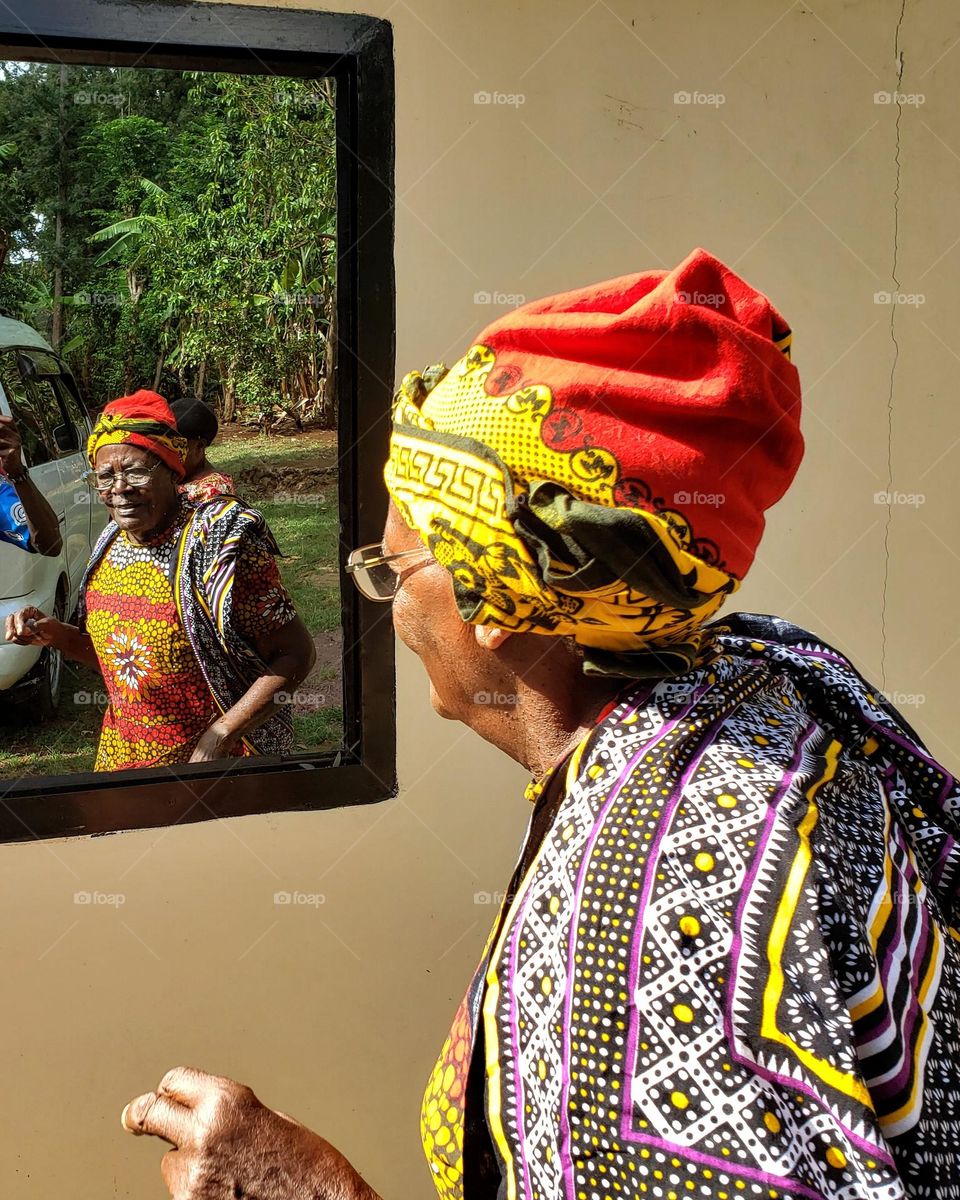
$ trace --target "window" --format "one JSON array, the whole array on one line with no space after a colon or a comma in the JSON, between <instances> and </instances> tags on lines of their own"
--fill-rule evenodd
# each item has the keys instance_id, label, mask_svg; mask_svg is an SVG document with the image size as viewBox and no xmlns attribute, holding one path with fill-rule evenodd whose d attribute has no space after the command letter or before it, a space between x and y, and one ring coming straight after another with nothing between
<instances>
[{"instance_id":1,"label":"window","mask_svg":"<svg viewBox=\"0 0 960 1200\"><path fill-rule=\"evenodd\" d=\"M57 454L52 434L49 397L45 398L23 379L18 356L13 350L0 353L0 380L22 441L24 459L28 467L34 467L50 461ZM53 396L57 412L59 408ZM55 423L59 424L62 418L58 418Z\"/></svg>"},{"instance_id":2,"label":"window","mask_svg":"<svg viewBox=\"0 0 960 1200\"><path fill-rule=\"evenodd\" d=\"M14 0L0 7L0 57L15 68L57 63L50 84L87 79L83 100L52 107L66 120L95 125L101 103L111 121L138 111L134 98L150 96L156 112L140 127L167 153L161 104L223 80L269 92L279 110L269 129L287 125L301 140L317 113L303 97L334 103L330 138L335 203L327 229L309 242L309 254L278 263L275 279L244 298L244 319L260 315L263 339L249 346L230 343L237 321L189 289L168 288L168 296L189 296L182 328L160 287L164 278L139 271L130 241L114 245L130 226L96 242L84 241L65 277L65 337L55 346L95 405L143 386L173 397L220 388L229 405L245 405L257 391L282 397L294 426L300 419L299 400L285 380L328 381L322 399L338 413L329 448L335 475L314 474L325 490L326 541L317 537L317 521L301 501L314 485L291 488L290 514L272 513L285 541L280 567L314 571L313 590L325 592L339 638L324 624L326 669L342 680L342 709L331 748L182 765L158 771L147 768L0 779L0 841L139 828L241 814L378 801L395 792L393 634L381 610L364 603L340 570L348 550L379 538L387 505L380 472L386 455L394 362L393 259L393 71L391 30L385 22L363 16L224 5L194 6L188 22L172 24L159 5L143 7L109 0ZM34 370L26 381L0 362L4 387L14 397L34 462L58 455L50 440L54 427L79 415L57 378L61 366L47 354L30 351ZM130 332L132 378L108 375L117 365L109 354L77 353L77 344L95 348L104 329ZM203 262L224 273L220 295L253 255L212 255ZM100 172L89 171L79 186L101 189L88 211L107 210L117 194ZM68 276L78 263L93 259L112 248L99 266L104 282L77 287ZM173 180L196 214L198 190L190 191L191 156L184 155ZM313 281L323 267L337 280L332 301L317 304ZM211 312L211 354L193 360L201 315ZM162 193L151 190L142 211L162 220ZM149 72L181 76L168 91L147 82ZM302 189L292 176L280 198L300 197ZM265 478L270 464L254 463L248 478ZM117 72L117 87L99 87L105 72ZM248 97L232 90L229 101L240 112ZM273 350L278 330L291 332L280 353ZM213 226L234 201L207 213ZM129 316L138 303L145 320L135 328ZM199 119L183 137L201 136ZM154 341L140 337L150 318ZM124 204L144 199L128 188ZM57 321L27 321L49 331ZM312 562L321 541L328 558ZM30 259L30 269L41 275L45 264ZM282 175L283 155L276 155L276 179ZM83 144L95 156L94 136ZM133 233L145 237L146 220Z\"/></svg>"}]
</instances>

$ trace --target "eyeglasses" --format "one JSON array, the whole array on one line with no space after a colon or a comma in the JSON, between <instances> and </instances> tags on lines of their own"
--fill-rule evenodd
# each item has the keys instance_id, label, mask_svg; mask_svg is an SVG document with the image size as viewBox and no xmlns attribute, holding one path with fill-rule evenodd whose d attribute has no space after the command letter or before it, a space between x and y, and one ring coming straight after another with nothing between
<instances>
[{"instance_id":1,"label":"eyeglasses","mask_svg":"<svg viewBox=\"0 0 960 1200\"><path fill-rule=\"evenodd\" d=\"M381 544L371 544L351 551L344 569L353 579L360 592L367 598L376 602L391 602L396 594L403 574L394 568L392 564L420 557L423 565L434 558L426 547L418 547L392 555L384 555Z\"/></svg>"},{"instance_id":2,"label":"eyeglasses","mask_svg":"<svg viewBox=\"0 0 960 1200\"><path fill-rule=\"evenodd\" d=\"M147 486L151 481L153 472L164 464L159 462L152 467L134 467L114 472L101 472L91 471L85 472L83 477L92 488L99 492L109 492L119 480L123 480L129 487L140 488Z\"/></svg>"}]
</instances>

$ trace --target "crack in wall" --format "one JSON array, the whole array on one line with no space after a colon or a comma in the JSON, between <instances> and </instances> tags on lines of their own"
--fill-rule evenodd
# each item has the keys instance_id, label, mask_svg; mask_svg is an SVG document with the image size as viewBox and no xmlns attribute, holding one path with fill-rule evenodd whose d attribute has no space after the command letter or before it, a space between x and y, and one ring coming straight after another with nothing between
<instances>
[{"instance_id":1,"label":"crack in wall","mask_svg":"<svg viewBox=\"0 0 960 1200\"><path fill-rule=\"evenodd\" d=\"M907 0L902 0L895 31L894 45L897 79L894 95L896 109L895 132L895 170L893 200L893 249L891 275L894 285L894 295L891 299L890 335L894 350L890 371L887 404L887 443L886 516L884 526L884 561L880 618L881 643L880 666L880 688L886 690L887 625L887 606L890 569L890 548L889 543L893 512L891 498L893 490L893 415L895 376L899 357L899 346L896 335L897 295L901 286L897 273L899 258L899 214L901 171L901 125L903 106L900 96L904 67L904 55L899 43L904 20Z\"/></svg>"}]
</instances>

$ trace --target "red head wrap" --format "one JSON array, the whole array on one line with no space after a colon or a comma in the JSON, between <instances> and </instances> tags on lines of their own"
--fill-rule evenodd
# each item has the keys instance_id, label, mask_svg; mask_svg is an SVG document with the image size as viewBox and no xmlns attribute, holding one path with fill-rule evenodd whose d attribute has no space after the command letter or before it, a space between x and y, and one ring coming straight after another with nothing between
<instances>
[{"instance_id":1,"label":"red head wrap","mask_svg":"<svg viewBox=\"0 0 960 1200\"><path fill-rule=\"evenodd\" d=\"M167 401L157 393L142 389L129 396L119 398L107 404L99 415L88 442L87 451L91 467L95 466L96 451L103 445L128 443L139 446L154 453L182 479L185 474L187 440L177 433L176 419Z\"/></svg>"}]
</instances>

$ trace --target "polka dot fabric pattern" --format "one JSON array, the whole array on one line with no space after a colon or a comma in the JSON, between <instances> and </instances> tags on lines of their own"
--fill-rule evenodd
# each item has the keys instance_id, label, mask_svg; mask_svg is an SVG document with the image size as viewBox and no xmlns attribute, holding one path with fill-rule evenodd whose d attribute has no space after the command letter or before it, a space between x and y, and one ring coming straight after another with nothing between
<instances>
[{"instance_id":1,"label":"polka dot fabric pattern","mask_svg":"<svg viewBox=\"0 0 960 1200\"><path fill-rule=\"evenodd\" d=\"M484 1117L500 1170L501 1198L716 1197L957 1200L960 1193L960 950L956 931L959 785L842 656L801 629L773 618L740 614L709 627L709 652L698 670L626 693L565 766L562 799L483 964L481 1016L472 1035L486 1046Z\"/></svg>"},{"instance_id":2,"label":"polka dot fabric pattern","mask_svg":"<svg viewBox=\"0 0 960 1200\"><path fill-rule=\"evenodd\" d=\"M217 712L214 700L179 619L168 574L182 526L182 521L161 545L137 546L120 535L94 572L87 588L87 627L99 661L108 699L94 770L103 771L152 766L184 761Z\"/></svg>"},{"instance_id":3,"label":"polka dot fabric pattern","mask_svg":"<svg viewBox=\"0 0 960 1200\"><path fill-rule=\"evenodd\" d=\"M94 769L108 771L188 761L200 735L217 715L232 707L266 668L256 649L258 639L297 615L274 558L280 552L261 515L228 496L197 506L185 504L180 518L164 536L143 546L132 542L111 522L101 535L82 581L78 620L93 640L109 699ZM289 705L277 705L278 714L238 741L230 751L231 756L284 752L293 740Z\"/></svg>"}]
</instances>

